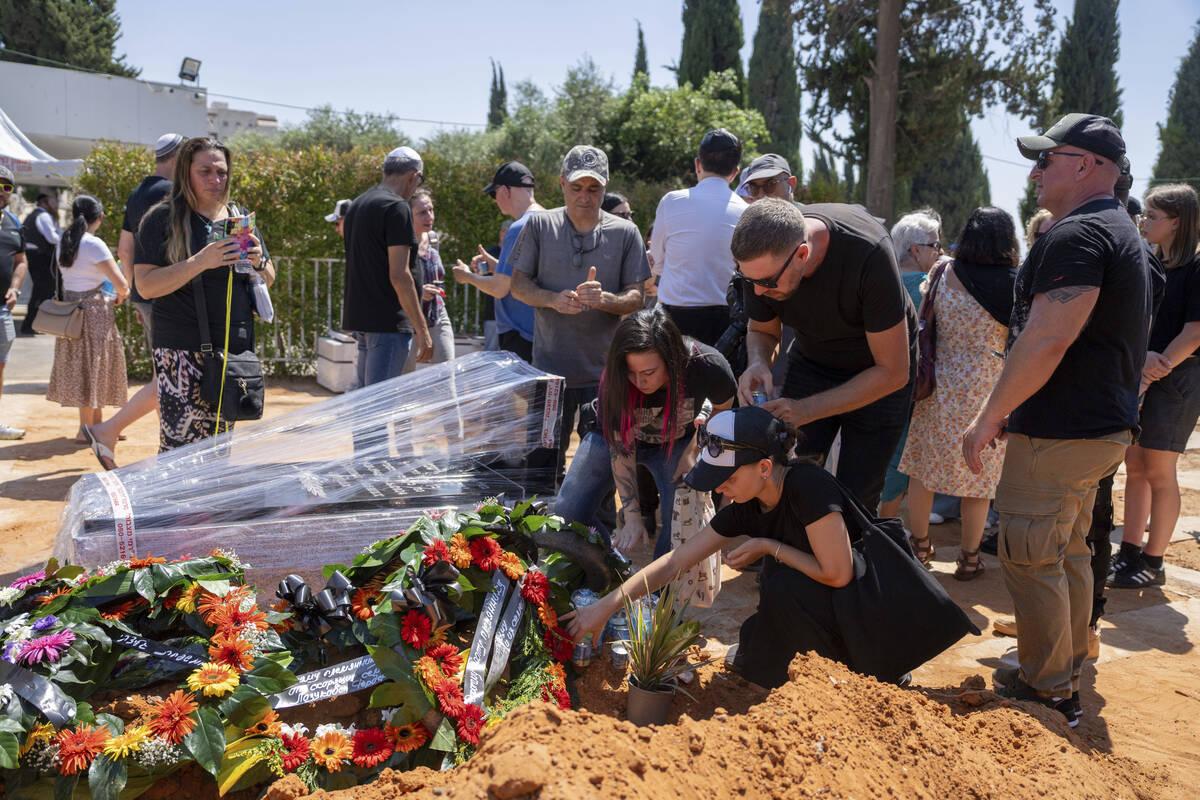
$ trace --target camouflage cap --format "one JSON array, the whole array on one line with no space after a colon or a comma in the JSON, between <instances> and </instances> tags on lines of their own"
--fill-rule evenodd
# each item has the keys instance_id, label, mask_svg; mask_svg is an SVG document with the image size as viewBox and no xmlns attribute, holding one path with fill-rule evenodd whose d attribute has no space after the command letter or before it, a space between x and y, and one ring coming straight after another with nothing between
<instances>
[{"instance_id":1,"label":"camouflage cap","mask_svg":"<svg viewBox=\"0 0 1200 800\"><path fill-rule=\"evenodd\" d=\"M585 177L593 178L603 185L608 185L608 160L604 151L594 146L579 145L572 148L564 158L561 175L567 182L573 182Z\"/></svg>"}]
</instances>

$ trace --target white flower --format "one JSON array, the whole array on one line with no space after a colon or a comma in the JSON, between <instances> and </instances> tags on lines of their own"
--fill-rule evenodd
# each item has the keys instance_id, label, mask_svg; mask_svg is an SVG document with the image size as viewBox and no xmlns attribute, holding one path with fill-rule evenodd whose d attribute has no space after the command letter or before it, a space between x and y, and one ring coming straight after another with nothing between
<instances>
[{"instance_id":1,"label":"white flower","mask_svg":"<svg viewBox=\"0 0 1200 800\"><path fill-rule=\"evenodd\" d=\"M0 623L0 635L7 635L23 626L30 616L27 612L16 616L6 621Z\"/></svg>"},{"instance_id":2,"label":"white flower","mask_svg":"<svg viewBox=\"0 0 1200 800\"><path fill-rule=\"evenodd\" d=\"M12 601L22 594L24 590L15 588L8 586L9 587L0 588L0 605L11 605Z\"/></svg>"},{"instance_id":3,"label":"white flower","mask_svg":"<svg viewBox=\"0 0 1200 800\"><path fill-rule=\"evenodd\" d=\"M345 726L334 723L324 723L317 728L313 738L319 738L328 733L339 733L347 738L352 738L357 729L355 725Z\"/></svg>"},{"instance_id":4,"label":"white flower","mask_svg":"<svg viewBox=\"0 0 1200 800\"><path fill-rule=\"evenodd\" d=\"M301 723L292 724L284 723L280 723L280 730L281 734L290 735L299 735L303 736L307 734L309 730L307 726Z\"/></svg>"},{"instance_id":5,"label":"white flower","mask_svg":"<svg viewBox=\"0 0 1200 800\"><path fill-rule=\"evenodd\" d=\"M14 695L14 691L9 684L0 684L0 707L4 707L10 702Z\"/></svg>"},{"instance_id":6,"label":"white flower","mask_svg":"<svg viewBox=\"0 0 1200 800\"><path fill-rule=\"evenodd\" d=\"M399 709L394 708L392 709L381 709L380 712L383 722L390 726L395 715Z\"/></svg>"}]
</instances>

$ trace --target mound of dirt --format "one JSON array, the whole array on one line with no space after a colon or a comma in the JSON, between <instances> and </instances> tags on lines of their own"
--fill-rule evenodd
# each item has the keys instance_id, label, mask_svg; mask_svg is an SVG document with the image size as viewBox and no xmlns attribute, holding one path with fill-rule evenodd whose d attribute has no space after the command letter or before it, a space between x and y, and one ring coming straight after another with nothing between
<instances>
[{"instance_id":1,"label":"mound of dirt","mask_svg":"<svg viewBox=\"0 0 1200 800\"><path fill-rule=\"evenodd\" d=\"M1153 798L1163 777L1144 773L1135 762L1089 753L1057 713L1028 704L1012 704L985 690L978 676L953 691L901 689L853 673L841 665L815 656L798 656L790 668L790 682L738 715L716 707L708 720L681 714L676 724L644 728L596 711L561 711L543 702L518 709L486 733L474 759L454 771L384 772L377 783L319 795L322 800L387 800L412 792L418 797L661 798L693 797L954 798ZM295 797L295 785L277 785L272 797Z\"/></svg>"}]
</instances>

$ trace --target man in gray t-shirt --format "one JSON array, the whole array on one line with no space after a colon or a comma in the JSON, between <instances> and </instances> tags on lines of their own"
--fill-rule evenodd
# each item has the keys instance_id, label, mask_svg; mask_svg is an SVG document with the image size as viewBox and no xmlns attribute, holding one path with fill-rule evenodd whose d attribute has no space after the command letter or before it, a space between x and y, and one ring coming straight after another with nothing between
<instances>
[{"instance_id":1,"label":"man in gray t-shirt","mask_svg":"<svg viewBox=\"0 0 1200 800\"><path fill-rule=\"evenodd\" d=\"M535 309L533 365L547 372L563 376L566 381L556 474L561 477L570 430L578 408L594 400L612 337L621 316L643 307L642 283L650 274L644 244L636 225L600 210L608 178L608 162L604 151L591 146L576 146L565 156L560 180L565 206L530 216L509 258L514 270L511 283L511 295Z\"/></svg>"}]
</instances>

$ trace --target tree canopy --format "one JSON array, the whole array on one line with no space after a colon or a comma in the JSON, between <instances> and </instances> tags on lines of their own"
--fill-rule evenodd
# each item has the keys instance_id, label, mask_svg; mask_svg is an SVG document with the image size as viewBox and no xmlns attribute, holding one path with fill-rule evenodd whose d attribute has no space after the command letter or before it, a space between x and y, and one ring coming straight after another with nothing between
<instances>
[{"instance_id":1,"label":"tree canopy","mask_svg":"<svg viewBox=\"0 0 1200 800\"><path fill-rule=\"evenodd\" d=\"M794 16L791 11L789 0L763 0L749 64L747 91L748 107L758 110L762 114L770 136L763 144L764 151L777 153L788 159L796 174L802 174L799 151L800 137L800 93L798 84L794 32Z\"/></svg>"},{"instance_id":2,"label":"tree canopy","mask_svg":"<svg viewBox=\"0 0 1200 800\"><path fill-rule=\"evenodd\" d=\"M249 152L272 148L299 150L320 147L343 153L356 149L384 148L388 150L411 142L395 128L395 116L350 111L338 112L330 105L323 105L308 111L308 117L302 124L285 126L275 135L252 130L240 132L231 138L230 143L241 151Z\"/></svg>"},{"instance_id":3,"label":"tree canopy","mask_svg":"<svg viewBox=\"0 0 1200 800\"><path fill-rule=\"evenodd\" d=\"M988 176L983 166L980 149L971 131L969 121L963 113L960 117L960 129L949 146L933 160L922 167L911 177L907 208L932 207L942 216L944 244L948 245L956 239L971 212L979 207L991 204Z\"/></svg>"},{"instance_id":4,"label":"tree canopy","mask_svg":"<svg viewBox=\"0 0 1200 800\"><path fill-rule=\"evenodd\" d=\"M142 71L125 63L125 55L115 56L116 41L120 38L120 20L115 11L115 0L0 0L0 59L51 66L65 65L126 77L137 77ZM32 58L18 53L29 54Z\"/></svg>"},{"instance_id":5,"label":"tree canopy","mask_svg":"<svg viewBox=\"0 0 1200 800\"><path fill-rule=\"evenodd\" d=\"M700 87L709 74L733 70L733 83L722 90L724 98L741 105L745 96L745 79L740 53L744 38L738 0L683 0L682 20L684 28L680 60L677 72L679 87L689 84L693 87Z\"/></svg>"},{"instance_id":6,"label":"tree canopy","mask_svg":"<svg viewBox=\"0 0 1200 800\"><path fill-rule=\"evenodd\" d=\"M508 113L507 106L507 91L504 78L503 67L492 60L492 78L489 97L489 108L487 122L488 129L492 130L499 127L507 117Z\"/></svg>"},{"instance_id":7,"label":"tree canopy","mask_svg":"<svg viewBox=\"0 0 1200 800\"><path fill-rule=\"evenodd\" d=\"M645 42L643 30L639 20L637 23L637 41L632 78L635 82L639 74L649 75L648 57Z\"/></svg>"},{"instance_id":8,"label":"tree canopy","mask_svg":"<svg viewBox=\"0 0 1200 800\"><path fill-rule=\"evenodd\" d=\"M1169 108L1166 122L1158 126L1161 149L1154 167L1154 181L1177 181L1188 177L1192 186L1200 192L1200 26L1198 24L1195 37L1176 74L1176 79L1170 93Z\"/></svg>"}]
</instances>

